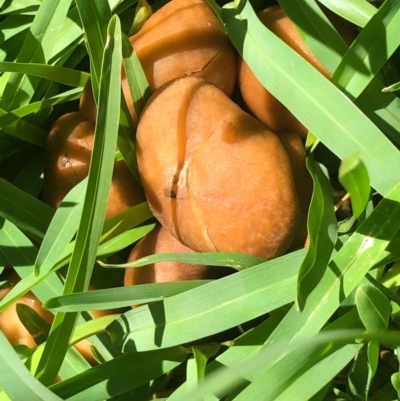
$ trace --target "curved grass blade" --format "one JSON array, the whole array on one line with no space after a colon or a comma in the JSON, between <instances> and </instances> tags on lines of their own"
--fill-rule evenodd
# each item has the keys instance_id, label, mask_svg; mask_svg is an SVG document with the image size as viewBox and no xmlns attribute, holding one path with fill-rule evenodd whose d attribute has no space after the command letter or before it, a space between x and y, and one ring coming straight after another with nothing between
<instances>
[{"instance_id":1,"label":"curved grass blade","mask_svg":"<svg viewBox=\"0 0 400 401\"><path fill-rule=\"evenodd\" d=\"M77 231L82 211L84 197L86 192L87 180L85 179L73 188L65 197L58 208L49 226L38 253L35 264L34 272L37 277L40 273L41 269L48 272L54 265L60 257L62 253Z\"/></svg>"},{"instance_id":2,"label":"curved grass blade","mask_svg":"<svg viewBox=\"0 0 400 401\"><path fill-rule=\"evenodd\" d=\"M378 10L371 4L363 0L353 0L349 1L345 0L317 0L338 15L360 27L364 27L369 21L372 17Z\"/></svg>"},{"instance_id":3,"label":"curved grass blade","mask_svg":"<svg viewBox=\"0 0 400 401\"><path fill-rule=\"evenodd\" d=\"M343 160L339 169L339 180L343 186L350 194L353 216L355 219L359 217L364 210L369 200L371 191L368 173L364 164L357 154L355 154Z\"/></svg>"},{"instance_id":4,"label":"curved grass blade","mask_svg":"<svg viewBox=\"0 0 400 401\"><path fill-rule=\"evenodd\" d=\"M129 353L97 366L70 379L50 386L50 389L64 400L75 401L100 401L114 397L136 388L170 371L181 364L186 359L187 353L180 347L142 353Z\"/></svg>"},{"instance_id":5,"label":"curved grass blade","mask_svg":"<svg viewBox=\"0 0 400 401\"><path fill-rule=\"evenodd\" d=\"M84 87L89 75L88 73L79 71L73 69L56 66L53 66L45 64L29 63L7 62L0 62L0 72L11 72L25 74L47 79L56 82L66 85L76 87Z\"/></svg>"},{"instance_id":6,"label":"curved grass blade","mask_svg":"<svg viewBox=\"0 0 400 401\"><path fill-rule=\"evenodd\" d=\"M78 312L90 310L100 310L118 308L130 306L135 304L146 303L160 300L189 290L210 282L206 280L191 280L178 282L164 283L140 284L128 287L122 287L85 292L66 295L48 300L44 305L45 308L56 312Z\"/></svg>"},{"instance_id":7,"label":"curved grass blade","mask_svg":"<svg viewBox=\"0 0 400 401\"><path fill-rule=\"evenodd\" d=\"M307 254L300 268L297 286L297 305L300 311L303 309L309 294L311 293L322 277L327 267L337 240L337 225L332 196L332 189L328 177L324 173L320 165L314 160L311 154L306 161L306 165L310 172L313 179L313 192L308 215L308 230L310 243Z\"/></svg>"},{"instance_id":8,"label":"curved grass blade","mask_svg":"<svg viewBox=\"0 0 400 401\"><path fill-rule=\"evenodd\" d=\"M192 341L214 334L243 323L295 300L295 283L299 267L305 255L305 251L301 250L212 282L203 286L149 305L142 306L124 314L107 328L116 349L126 351L130 349L141 351L167 347Z\"/></svg>"},{"instance_id":9,"label":"curved grass blade","mask_svg":"<svg viewBox=\"0 0 400 401\"><path fill-rule=\"evenodd\" d=\"M100 261L98 263L104 267L113 268L135 268L158 262L167 261L171 261L195 264L201 264L215 266L228 266L240 271L265 262L265 259L250 255L237 253L221 252L212 252L206 253L165 253L144 257L132 262L119 265L108 264Z\"/></svg>"},{"instance_id":10,"label":"curved grass blade","mask_svg":"<svg viewBox=\"0 0 400 401\"><path fill-rule=\"evenodd\" d=\"M95 133L93 152L89 169L88 184L84 202L82 216L78 230L76 242L66 280L64 294L83 291L87 289L92 271L103 225L114 162L114 153L106 151L106 149L115 149L118 131L121 80L120 67L122 58L121 51L121 34L119 21L117 17L112 17L108 29L107 44L104 51L99 99L99 110ZM68 344L78 317L76 313L65 314L61 313L56 315L49 338L46 344L38 369L37 374L41 381L48 384L52 383L57 374L68 348Z\"/></svg>"},{"instance_id":11,"label":"curved grass blade","mask_svg":"<svg viewBox=\"0 0 400 401\"><path fill-rule=\"evenodd\" d=\"M356 306L362 322L369 332L381 332L388 329L391 308L390 303L386 296L381 291L375 287L370 285L362 285L357 289L356 296Z\"/></svg>"},{"instance_id":12,"label":"curved grass blade","mask_svg":"<svg viewBox=\"0 0 400 401\"><path fill-rule=\"evenodd\" d=\"M138 1L135 12L134 20L132 25L129 31L128 36L130 36L136 33L141 29L145 22L149 19L152 14L152 9L151 7L146 0L138 0Z\"/></svg>"},{"instance_id":13,"label":"curved grass blade","mask_svg":"<svg viewBox=\"0 0 400 401\"><path fill-rule=\"evenodd\" d=\"M27 369L18 356L1 331L0 334L0 388L2 388L11 399L19 400L42 401L61 401L62 399L44 386L35 379Z\"/></svg>"},{"instance_id":14,"label":"curved grass blade","mask_svg":"<svg viewBox=\"0 0 400 401\"><path fill-rule=\"evenodd\" d=\"M50 330L50 324L39 315L38 312L26 304L21 303L17 303L16 308L16 312L20 321L38 345L46 341L48 335Z\"/></svg>"},{"instance_id":15,"label":"curved grass blade","mask_svg":"<svg viewBox=\"0 0 400 401\"><path fill-rule=\"evenodd\" d=\"M368 85L382 67L388 60L400 44L400 39L397 34L400 21L400 3L396 0L386 0L371 19L365 27L359 34L350 47L332 76L332 81L342 88L353 97L357 98Z\"/></svg>"},{"instance_id":16,"label":"curved grass blade","mask_svg":"<svg viewBox=\"0 0 400 401\"><path fill-rule=\"evenodd\" d=\"M235 46L263 85L286 106L290 109L297 118L334 153L342 159L358 151L366 165L370 175L372 186L385 196L398 182L397 172L400 168L400 159L398 151L358 108L333 85L320 74L300 56L269 31L258 19L249 2L245 0L225 5L222 10L224 20L230 37ZM296 68L288 71L286 66L295 64ZM368 131L368 138L364 135Z\"/></svg>"},{"instance_id":17,"label":"curved grass blade","mask_svg":"<svg viewBox=\"0 0 400 401\"><path fill-rule=\"evenodd\" d=\"M393 84L382 89L382 92L392 92L400 90L400 82L396 82L398 83Z\"/></svg>"}]
</instances>

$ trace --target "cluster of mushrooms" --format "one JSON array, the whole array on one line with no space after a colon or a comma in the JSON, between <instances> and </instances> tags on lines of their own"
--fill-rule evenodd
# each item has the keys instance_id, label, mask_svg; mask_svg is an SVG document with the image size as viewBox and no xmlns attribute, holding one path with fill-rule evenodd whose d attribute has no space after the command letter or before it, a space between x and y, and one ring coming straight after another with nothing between
<instances>
[{"instance_id":1,"label":"cluster of mushrooms","mask_svg":"<svg viewBox=\"0 0 400 401\"><path fill-rule=\"evenodd\" d=\"M270 260L292 249L303 247L307 236L307 213L312 191L312 181L305 166L306 155L303 142L308 131L289 111L261 85L248 66L238 55L225 32L224 27L204 0L172 0L152 15L139 32L130 38L153 93L140 117L135 114L126 78L122 76L123 93L133 118L137 123L136 143L141 185L133 176L123 160L115 162L106 220L146 200L159 225L135 245L130 254L128 262L154 253L187 252L239 252ZM87 175L93 143L97 110L89 81L82 95L79 111L64 115L55 122L48 136L44 189L44 201L54 207L58 207L65 195ZM218 277L222 270L207 266L170 262L160 262L146 267L125 270L125 285ZM259 20L325 75L329 73L307 48L284 11L278 6L272 6L259 13ZM240 93L242 107L230 99L236 87ZM13 344L20 334L13 334Z\"/></svg>"}]
</instances>

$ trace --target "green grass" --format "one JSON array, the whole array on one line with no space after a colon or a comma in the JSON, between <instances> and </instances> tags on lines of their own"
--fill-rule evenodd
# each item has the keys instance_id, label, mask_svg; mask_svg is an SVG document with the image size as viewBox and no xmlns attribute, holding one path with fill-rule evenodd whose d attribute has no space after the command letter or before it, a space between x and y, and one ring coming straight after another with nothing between
<instances>
[{"instance_id":1,"label":"green grass","mask_svg":"<svg viewBox=\"0 0 400 401\"><path fill-rule=\"evenodd\" d=\"M10 263L22 280L0 301L0 312L31 290L56 317L51 327L26 307L19 307L22 322L39 334L37 347L12 346L0 331L0 400L123 400L148 401L157 392L159 400L176 401L333 401L346 400L392 401L400 398L399 354L400 272L400 104L398 93L400 78L400 4L398 0L370 2L366 0L279 0L307 45L332 75L327 79L260 23L255 13L267 4L260 0L239 0L220 6L212 0L207 1L223 23L230 40L264 86L287 107L309 130L307 141L307 164L315 185L308 218L310 246L268 261L252 256L234 253L162 254L143 258L128 264L136 268L163 260L231 267L235 273L221 279L147 284L121 288L121 274L126 266L127 250L154 228L155 222L146 201L105 222L104 218L116 147L139 183L134 134L136 126L121 95L121 64L124 66L136 112L139 116L151 94L143 70L126 37L131 28L139 26L149 10L142 0L135 20L136 0L13 0L0 2L0 175L10 172L14 156L20 159L14 177L0 180L0 272ZM78 109L78 99L90 75L98 111L95 140L88 178L70 191L57 211L42 201L43 163L47 135L53 122L62 114ZM349 48L320 8L326 7L354 24L359 33ZM332 192L339 185L350 194L352 209L346 218L335 212ZM70 345L89 337L100 364L92 366ZM93 319L92 310L124 308L124 312ZM94 292L87 289L92 278L106 285ZM133 309L128 308L133 304L146 304ZM164 3L157 0L154 11ZM58 375L63 381L54 383Z\"/></svg>"}]
</instances>

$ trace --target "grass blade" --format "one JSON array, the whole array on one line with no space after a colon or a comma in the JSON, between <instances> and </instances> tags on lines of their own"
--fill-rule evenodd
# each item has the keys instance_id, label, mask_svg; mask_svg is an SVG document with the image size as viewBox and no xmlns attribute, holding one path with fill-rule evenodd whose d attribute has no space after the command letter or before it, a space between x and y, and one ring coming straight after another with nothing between
<instances>
[{"instance_id":1,"label":"grass blade","mask_svg":"<svg viewBox=\"0 0 400 401\"><path fill-rule=\"evenodd\" d=\"M306 162L314 182L312 199L310 205L307 223L310 243L307 254L300 268L297 286L297 303L299 310L303 309L308 296L313 290L323 276L335 246L337 239L337 225L332 196L332 189L326 175L319 164L313 160L312 155L307 158Z\"/></svg>"},{"instance_id":2,"label":"grass blade","mask_svg":"<svg viewBox=\"0 0 400 401\"><path fill-rule=\"evenodd\" d=\"M365 208L369 200L371 191L370 186L368 173L365 166L357 154L343 160L339 169L339 180L343 186L350 194L353 216L355 219L359 217Z\"/></svg>"},{"instance_id":3,"label":"grass blade","mask_svg":"<svg viewBox=\"0 0 400 401\"><path fill-rule=\"evenodd\" d=\"M89 75L90 74L72 69L55 66L52 66L44 64L27 63L9 62L0 62L0 72L12 72L35 76L46 79L66 85L76 87L84 87Z\"/></svg>"},{"instance_id":4,"label":"grass blade","mask_svg":"<svg viewBox=\"0 0 400 401\"><path fill-rule=\"evenodd\" d=\"M64 290L64 294L83 291L87 289L92 271L103 225L114 162L114 152L107 152L106 149L115 149L118 131L120 96L120 67L122 58L121 51L121 36L119 20L114 16L109 23L107 45L104 51L99 100L99 110L92 156L89 172L87 191L83 206L82 218L78 230L77 238L68 273ZM39 377L45 383L52 383L58 371L68 347L69 341L76 323L77 313L64 314L60 313L56 315L49 338L37 371ZM56 347L58 352L53 352Z\"/></svg>"},{"instance_id":5,"label":"grass blade","mask_svg":"<svg viewBox=\"0 0 400 401\"><path fill-rule=\"evenodd\" d=\"M143 266L154 263L165 261L172 261L185 263L200 264L215 266L228 266L240 271L265 262L265 259L250 255L237 253L221 252L211 252L209 253L206 252L202 253L167 253L147 256L132 262L119 265L116 265L99 262L102 266L112 268L134 268Z\"/></svg>"},{"instance_id":6,"label":"grass blade","mask_svg":"<svg viewBox=\"0 0 400 401\"><path fill-rule=\"evenodd\" d=\"M152 302L187 291L193 288L206 284L208 280L192 280L187 282L183 281L179 282L163 283L142 284L129 287L120 287L66 295L48 300L45 304L44 307L55 312L64 312L111 309L129 306L136 304Z\"/></svg>"},{"instance_id":7,"label":"grass blade","mask_svg":"<svg viewBox=\"0 0 400 401\"><path fill-rule=\"evenodd\" d=\"M87 180L84 180L76 186L69 192L61 203L54 216L50 224L39 250L35 265L34 271L36 276L40 275L41 268L45 271L49 271L59 259L62 253L75 234L78 227L83 205L83 200L86 190Z\"/></svg>"},{"instance_id":8,"label":"grass blade","mask_svg":"<svg viewBox=\"0 0 400 401\"><path fill-rule=\"evenodd\" d=\"M103 52L103 50L106 44L107 30L107 26L111 16L111 11L108 2L105 0L96 0L92 1L80 0L75 1L78 10L81 23L85 33L85 37L88 53L90 55L91 65L91 73L92 85L95 96L96 102L98 97L100 81Z\"/></svg>"}]
</instances>

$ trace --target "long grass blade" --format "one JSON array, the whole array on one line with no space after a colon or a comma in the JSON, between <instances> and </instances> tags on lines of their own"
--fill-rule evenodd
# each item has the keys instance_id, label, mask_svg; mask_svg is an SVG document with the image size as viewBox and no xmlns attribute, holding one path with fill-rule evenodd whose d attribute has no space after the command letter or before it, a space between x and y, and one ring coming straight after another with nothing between
<instances>
[{"instance_id":1,"label":"long grass blade","mask_svg":"<svg viewBox=\"0 0 400 401\"><path fill-rule=\"evenodd\" d=\"M161 300L167 297L172 296L197 287L206 284L208 280L192 280L190 281L185 281L166 283L157 283L136 285L129 287L125 287L97 290L81 293L71 294L51 299L46 302L44 307L55 312L64 312L111 309L130 306L136 304L146 303Z\"/></svg>"},{"instance_id":2,"label":"long grass blade","mask_svg":"<svg viewBox=\"0 0 400 401\"><path fill-rule=\"evenodd\" d=\"M64 294L87 290L103 225L114 162L114 154L105 149L115 149L116 145L118 129L120 97L120 68L122 57L121 52L121 36L119 20L113 16L110 22L108 33L107 45L104 50L99 101L99 115L96 127L93 152L89 170L88 185L83 207L82 217L78 230L77 238L68 273L64 290ZM61 314L56 315L48 341L38 368L38 375L44 383L52 383L57 373L68 348L68 344L77 320L77 313Z\"/></svg>"},{"instance_id":3,"label":"long grass blade","mask_svg":"<svg viewBox=\"0 0 400 401\"><path fill-rule=\"evenodd\" d=\"M99 262L102 266L112 268L134 268L144 266L146 265L163 261L171 261L195 264L201 264L213 266L228 266L240 271L264 262L266 260L255 256L237 253L221 252L214 252L208 253L169 253L153 255L141 258L135 261L119 265L116 265Z\"/></svg>"},{"instance_id":4,"label":"long grass blade","mask_svg":"<svg viewBox=\"0 0 400 401\"><path fill-rule=\"evenodd\" d=\"M50 224L39 250L35 265L34 273L37 277L40 273L41 269L49 271L57 261L68 244L72 239L76 232L78 227L81 215L84 197L86 190L87 180L84 180L76 186L69 192L61 203L54 216Z\"/></svg>"}]
</instances>

